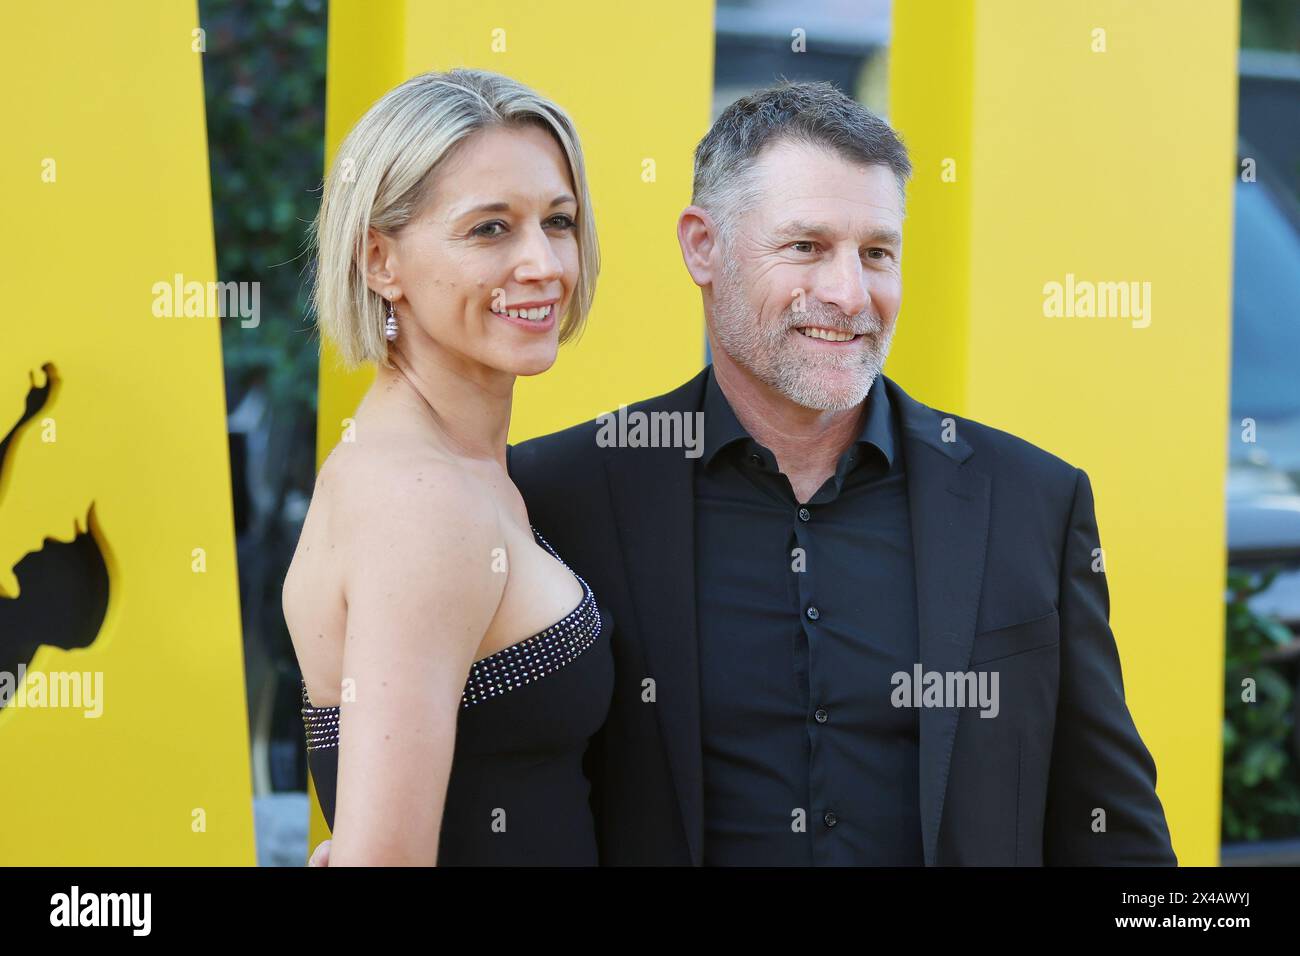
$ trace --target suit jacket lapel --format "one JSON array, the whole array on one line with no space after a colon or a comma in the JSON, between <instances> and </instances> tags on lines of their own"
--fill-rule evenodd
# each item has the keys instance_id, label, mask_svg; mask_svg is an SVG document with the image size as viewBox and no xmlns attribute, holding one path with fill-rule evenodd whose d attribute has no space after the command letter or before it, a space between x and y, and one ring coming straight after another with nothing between
<instances>
[{"instance_id":1,"label":"suit jacket lapel","mask_svg":"<svg viewBox=\"0 0 1300 956\"><path fill-rule=\"evenodd\" d=\"M649 677L655 681L655 710L679 802L692 864L701 865L703 834L703 781L700 715L700 688L696 618L694 515L694 470L697 459L687 457L683 448L618 448L606 459L624 566ZM691 414L701 409L705 376L705 372L653 404L654 410Z\"/></svg>"},{"instance_id":2,"label":"suit jacket lapel","mask_svg":"<svg viewBox=\"0 0 1300 956\"><path fill-rule=\"evenodd\" d=\"M946 442L944 420L935 410L916 402L889 379L884 379L891 399L898 407L904 450L914 553L920 656L923 671L954 672L968 669L983 577L990 498L990 476L971 465L962 465L974 452L953 424ZM959 714L955 707L921 708L919 716L920 754L920 809L925 865L934 866L952 750Z\"/></svg>"},{"instance_id":3,"label":"suit jacket lapel","mask_svg":"<svg viewBox=\"0 0 1300 956\"><path fill-rule=\"evenodd\" d=\"M692 864L701 864L703 836L703 785L695 580L694 501L694 460L677 448L619 448L607 460L619 541L648 673L657 687L655 708L681 810ZM947 442L942 416L908 396L890 378L881 377L899 414L906 465L915 568L920 657L923 671L964 671L969 665L983 576L991 481L986 473L964 464L974 451L953 426ZM920 709L920 809L925 864L935 865L951 752L959 715L955 707ZM654 411L699 411L706 377L704 372L654 404Z\"/></svg>"}]
</instances>

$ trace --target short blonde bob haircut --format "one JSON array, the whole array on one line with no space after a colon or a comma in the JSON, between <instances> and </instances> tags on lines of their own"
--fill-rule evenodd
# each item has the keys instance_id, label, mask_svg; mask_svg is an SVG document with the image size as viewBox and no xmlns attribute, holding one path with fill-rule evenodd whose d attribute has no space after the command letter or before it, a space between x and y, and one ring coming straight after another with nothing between
<instances>
[{"instance_id":1,"label":"short blonde bob haircut","mask_svg":"<svg viewBox=\"0 0 1300 956\"><path fill-rule=\"evenodd\" d=\"M438 167L458 144L479 130L491 127L535 125L550 131L566 155L577 201L576 233L579 251L579 275L560 325L561 344L580 334L592 303L599 266L598 243L580 142L572 121L559 106L511 78L487 71L456 69L417 75L388 92L365 113L342 143L324 182L322 201L309 237L309 248L316 254L311 300L319 329L333 341L349 370L369 360L391 366L385 334L386 300L367 286L365 247L368 227L391 237L412 221L428 199Z\"/></svg>"}]
</instances>

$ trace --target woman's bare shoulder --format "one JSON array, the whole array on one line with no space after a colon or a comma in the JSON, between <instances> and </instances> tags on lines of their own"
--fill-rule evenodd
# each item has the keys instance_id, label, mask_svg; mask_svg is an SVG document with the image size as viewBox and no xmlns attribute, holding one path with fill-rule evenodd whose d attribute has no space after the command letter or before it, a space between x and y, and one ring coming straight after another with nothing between
<instances>
[{"instance_id":1,"label":"woman's bare shoulder","mask_svg":"<svg viewBox=\"0 0 1300 956\"><path fill-rule=\"evenodd\" d=\"M463 661L462 678L502 599L506 582L491 559L505 548L505 536L496 504L458 461L424 449L390 448L360 456L340 455L325 480L333 483L330 505L340 549L340 579L350 635L361 635L348 666L357 669L357 654L375 654L382 661L417 659L433 640L457 666Z\"/></svg>"},{"instance_id":2,"label":"woman's bare shoulder","mask_svg":"<svg viewBox=\"0 0 1300 956\"><path fill-rule=\"evenodd\" d=\"M317 491L326 491L331 503L364 509L379 504L391 506L395 503L388 496L399 493L404 501L414 497L424 500L434 496L465 494L472 495L475 489L470 475L457 459L426 443L402 440L398 437L373 437L364 445L342 442L333 449L322 464L317 477Z\"/></svg>"},{"instance_id":3,"label":"woman's bare shoulder","mask_svg":"<svg viewBox=\"0 0 1300 956\"><path fill-rule=\"evenodd\" d=\"M436 448L416 442L372 438L365 447L338 445L322 464L317 480L317 493L326 499L334 534L345 548L371 552L385 543L408 541L411 547L431 550L449 544L494 545L502 535L497 503L460 461Z\"/></svg>"}]
</instances>

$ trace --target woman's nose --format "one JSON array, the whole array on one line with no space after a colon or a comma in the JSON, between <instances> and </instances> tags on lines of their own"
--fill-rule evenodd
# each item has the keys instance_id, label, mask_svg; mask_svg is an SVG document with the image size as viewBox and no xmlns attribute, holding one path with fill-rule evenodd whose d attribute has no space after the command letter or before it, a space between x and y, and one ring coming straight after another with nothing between
<instances>
[{"instance_id":1,"label":"woman's nose","mask_svg":"<svg viewBox=\"0 0 1300 956\"><path fill-rule=\"evenodd\" d=\"M516 274L520 281L541 281L558 279L563 273L563 266L554 249L550 238L540 225L528 231L521 247L521 258L516 267Z\"/></svg>"}]
</instances>

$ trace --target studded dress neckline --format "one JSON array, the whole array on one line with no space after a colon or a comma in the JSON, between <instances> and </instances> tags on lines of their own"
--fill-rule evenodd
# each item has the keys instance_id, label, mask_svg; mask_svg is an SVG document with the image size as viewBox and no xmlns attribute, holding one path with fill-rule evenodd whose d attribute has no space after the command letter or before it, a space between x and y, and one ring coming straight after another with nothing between
<instances>
[{"instance_id":1,"label":"studded dress neckline","mask_svg":"<svg viewBox=\"0 0 1300 956\"><path fill-rule=\"evenodd\" d=\"M536 528L529 525L535 537L554 558L579 581L584 594L573 610L558 621L534 635L472 663L462 695L463 710L531 683L567 665L593 645L601 631L601 614L590 585L570 567ZM316 707L311 703L304 680L300 680L302 693L302 712L309 751L337 746L340 706Z\"/></svg>"}]
</instances>

